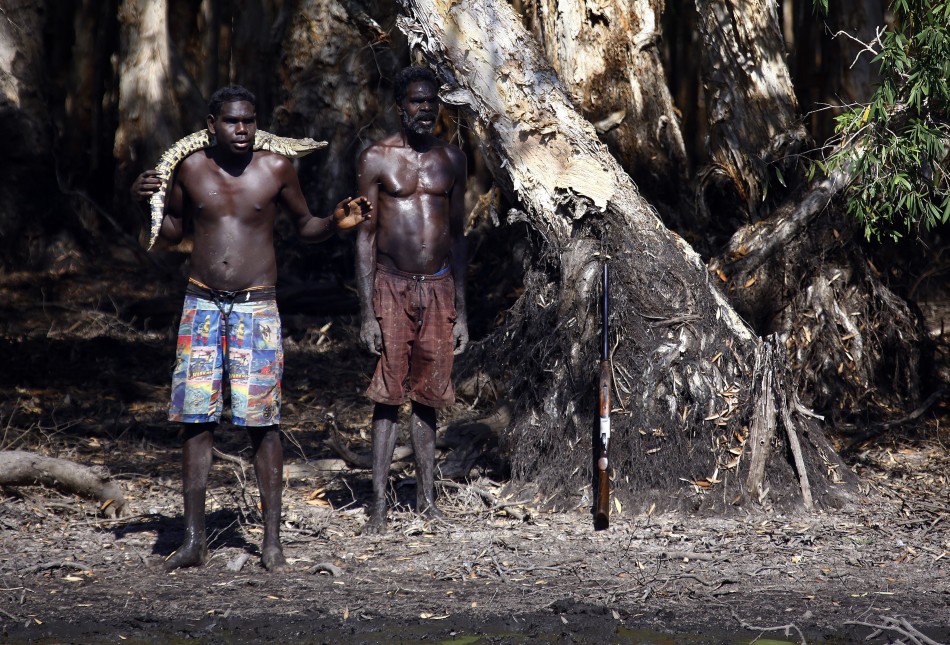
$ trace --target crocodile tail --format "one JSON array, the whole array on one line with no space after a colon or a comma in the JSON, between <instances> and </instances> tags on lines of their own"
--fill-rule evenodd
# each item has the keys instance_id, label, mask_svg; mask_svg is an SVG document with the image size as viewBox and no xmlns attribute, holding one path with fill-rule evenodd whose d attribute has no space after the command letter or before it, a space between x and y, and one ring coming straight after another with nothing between
<instances>
[{"instance_id":1,"label":"crocodile tail","mask_svg":"<svg viewBox=\"0 0 950 645\"><path fill-rule=\"evenodd\" d=\"M161 183L159 189L149 198L150 212L150 236L148 249L152 248L158 236L163 218L166 193L170 179L175 169L182 160L192 153L211 146L211 134L206 130L201 130L193 133L179 140L163 153L156 167Z\"/></svg>"}]
</instances>

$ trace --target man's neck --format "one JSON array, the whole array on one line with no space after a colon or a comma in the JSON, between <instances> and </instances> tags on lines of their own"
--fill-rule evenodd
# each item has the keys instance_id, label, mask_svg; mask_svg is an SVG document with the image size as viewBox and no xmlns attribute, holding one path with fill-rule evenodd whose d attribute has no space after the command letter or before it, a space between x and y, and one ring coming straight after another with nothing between
<instances>
[{"instance_id":1,"label":"man's neck","mask_svg":"<svg viewBox=\"0 0 950 645\"><path fill-rule=\"evenodd\" d=\"M237 155L219 147L216 147L211 149L211 159L223 170L233 176L238 176L245 170L250 163L253 157L253 151L249 150L245 153Z\"/></svg>"},{"instance_id":2,"label":"man's neck","mask_svg":"<svg viewBox=\"0 0 950 645\"><path fill-rule=\"evenodd\" d=\"M420 134L407 129L403 127L402 135L406 146L411 148L417 152L426 152L432 148L436 140L434 136L428 133Z\"/></svg>"}]
</instances>

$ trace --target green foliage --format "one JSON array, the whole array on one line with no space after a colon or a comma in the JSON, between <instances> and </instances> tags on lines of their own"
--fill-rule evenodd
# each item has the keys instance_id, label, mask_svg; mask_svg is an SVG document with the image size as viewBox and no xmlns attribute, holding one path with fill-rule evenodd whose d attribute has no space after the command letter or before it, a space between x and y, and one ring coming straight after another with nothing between
<instances>
[{"instance_id":1,"label":"green foliage","mask_svg":"<svg viewBox=\"0 0 950 645\"><path fill-rule=\"evenodd\" d=\"M950 50L950 0L893 0L890 7L897 27L883 33L875 61L880 67L880 84L868 105L853 107L836 117L836 130L842 143L820 168L826 171L850 165L855 176L846 193L848 213L862 223L868 239L899 238L916 225L928 228L950 221ZM828 0L815 0L818 7Z\"/></svg>"}]
</instances>

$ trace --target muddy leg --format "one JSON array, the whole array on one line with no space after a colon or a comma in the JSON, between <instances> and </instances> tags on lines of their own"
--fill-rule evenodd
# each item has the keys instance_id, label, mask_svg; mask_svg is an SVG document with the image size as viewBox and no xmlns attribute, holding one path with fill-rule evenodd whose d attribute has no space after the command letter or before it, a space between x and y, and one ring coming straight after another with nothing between
<instances>
[{"instance_id":1,"label":"muddy leg","mask_svg":"<svg viewBox=\"0 0 950 645\"><path fill-rule=\"evenodd\" d=\"M280 572L286 570L287 562L283 554L279 536L282 502L283 455L279 426L248 427L253 451L253 461L261 497L261 504L264 523L264 534L261 549L263 566L269 571Z\"/></svg>"},{"instance_id":2,"label":"muddy leg","mask_svg":"<svg viewBox=\"0 0 950 645\"><path fill-rule=\"evenodd\" d=\"M185 536L184 543L164 562L164 569L169 570L206 564L208 557L205 526L205 500L207 483L211 462L213 443L213 423L185 427L185 439L182 455L182 466Z\"/></svg>"},{"instance_id":3,"label":"muddy leg","mask_svg":"<svg viewBox=\"0 0 950 645\"><path fill-rule=\"evenodd\" d=\"M434 408L413 401L410 428L410 434L415 455L416 467L416 511L429 518L440 518L444 516L435 504L434 475L434 459L436 428L436 412Z\"/></svg>"},{"instance_id":4,"label":"muddy leg","mask_svg":"<svg viewBox=\"0 0 950 645\"><path fill-rule=\"evenodd\" d=\"M369 520L362 528L361 533L370 534L376 534L385 532L387 519L386 494L391 463L397 436L397 426L398 406L382 404L376 404L374 408L372 431L373 470L372 474L373 488L373 496Z\"/></svg>"}]
</instances>

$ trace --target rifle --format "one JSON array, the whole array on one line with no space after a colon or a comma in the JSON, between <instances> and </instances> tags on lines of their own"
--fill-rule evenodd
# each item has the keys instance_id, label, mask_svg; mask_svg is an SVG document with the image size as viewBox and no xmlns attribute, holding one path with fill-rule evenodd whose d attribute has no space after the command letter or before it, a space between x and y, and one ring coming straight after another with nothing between
<instances>
[{"instance_id":1,"label":"rifle","mask_svg":"<svg viewBox=\"0 0 950 645\"><path fill-rule=\"evenodd\" d=\"M608 309L609 300L608 293L608 267L604 262L602 278L602 345L598 387L599 407L599 450L597 454L598 483L594 517L594 530L602 530L607 528L609 524L609 494L608 457L607 450L610 437L611 379L611 372L609 362Z\"/></svg>"}]
</instances>

